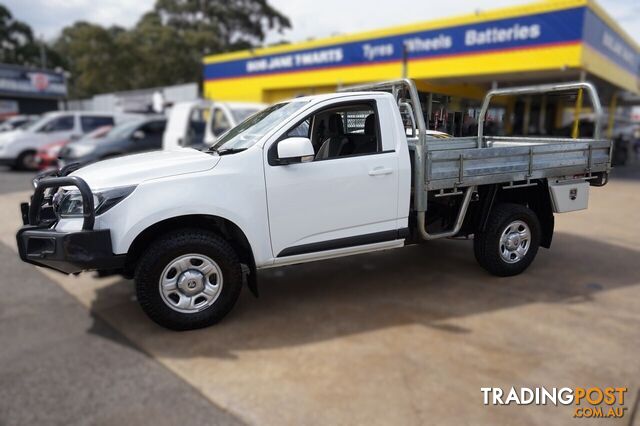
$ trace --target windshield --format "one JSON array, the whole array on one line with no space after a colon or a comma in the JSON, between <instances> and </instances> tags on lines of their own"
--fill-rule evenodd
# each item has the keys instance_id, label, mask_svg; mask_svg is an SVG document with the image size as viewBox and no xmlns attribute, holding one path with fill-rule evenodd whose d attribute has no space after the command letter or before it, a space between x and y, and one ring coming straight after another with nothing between
<instances>
[{"instance_id":1,"label":"windshield","mask_svg":"<svg viewBox=\"0 0 640 426\"><path fill-rule=\"evenodd\" d=\"M53 118L57 116L54 114L46 114L40 118L27 124L20 127L24 130L38 131L48 123Z\"/></svg>"},{"instance_id":2,"label":"windshield","mask_svg":"<svg viewBox=\"0 0 640 426\"><path fill-rule=\"evenodd\" d=\"M38 118L28 118L23 122L17 125L15 128L26 129L30 127L34 122L38 120Z\"/></svg>"},{"instance_id":3,"label":"windshield","mask_svg":"<svg viewBox=\"0 0 640 426\"><path fill-rule=\"evenodd\" d=\"M259 111L260 111L261 108L234 108L230 110L232 114L235 122L239 123L243 121L250 116Z\"/></svg>"},{"instance_id":4,"label":"windshield","mask_svg":"<svg viewBox=\"0 0 640 426\"><path fill-rule=\"evenodd\" d=\"M212 148L216 150L225 149L245 149L250 147L277 125L303 107L309 101L292 101L290 102L277 104L267 108L251 116L241 123L227 132L216 142Z\"/></svg>"}]
</instances>

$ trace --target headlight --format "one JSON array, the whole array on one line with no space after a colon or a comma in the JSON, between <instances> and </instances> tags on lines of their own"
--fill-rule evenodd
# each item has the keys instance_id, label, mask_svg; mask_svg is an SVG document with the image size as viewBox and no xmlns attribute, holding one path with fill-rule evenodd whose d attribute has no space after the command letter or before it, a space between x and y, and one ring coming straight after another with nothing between
<instances>
[{"instance_id":1,"label":"headlight","mask_svg":"<svg viewBox=\"0 0 640 426\"><path fill-rule=\"evenodd\" d=\"M70 147L70 151L71 157L81 157L89 154L95 150L96 146L92 144L77 143L79 144L75 144L74 143L72 147Z\"/></svg>"},{"instance_id":2,"label":"headlight","mask_svg":"<svg viewBox=\"0 0 640 426\"><path fill-rule=\"evenodd\" d=\"M76 190L66 192L54 199L54 207L58 217L63 218L82 217L84 212L83 205L82 196L80 192ZM94 210L96 216L105 212L124 199L133 192L136 186L132 186L116 188L93 193Z\"/></svg>"}]
</instances>

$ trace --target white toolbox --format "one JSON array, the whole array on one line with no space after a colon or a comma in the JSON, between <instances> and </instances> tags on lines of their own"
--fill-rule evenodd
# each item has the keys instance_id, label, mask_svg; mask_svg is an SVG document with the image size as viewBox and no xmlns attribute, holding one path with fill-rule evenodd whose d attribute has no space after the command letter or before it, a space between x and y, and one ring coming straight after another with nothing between
<instances>
[{"instance_id":1,"label":"white toolbox","mask_svg":"<svg viewBox=\"0 0 640 426\"><path fill-rule=\"evenodd\" d=\"M583 180L567 180L561 181L549 182L549 188L554 212L559 213L586 209L588 205L589 191L589 183Z\"/></svg>"}]
</instances>

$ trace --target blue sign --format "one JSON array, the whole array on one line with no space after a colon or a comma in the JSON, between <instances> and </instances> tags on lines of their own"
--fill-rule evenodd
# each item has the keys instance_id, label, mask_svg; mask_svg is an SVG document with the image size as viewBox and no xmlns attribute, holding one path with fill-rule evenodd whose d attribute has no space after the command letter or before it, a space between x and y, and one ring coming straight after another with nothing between
<instances>
[{"instance_id":1,"label":"blue sign","mask_svg":"<svg viewBox=\"0 0 640 426\"><path fill-rule=\"evenodd\" d=\"M621 67L626 69L636 76L640 76L640 53L607 25L603 20L590 10L587 10L584 27L584 41L589 45Z\"/></svg>"},{"instance_id":2,"label":"blue sign","mask_svg":"<svg viewBox=\"0 0 640 426\"><path fill-rule=\"evenodd\" d=\"M51 71L34 69L6 64L0 64L0 94L7 96L23 96L36 97L59 98L64 97L68 94L66 84L63 74Z\"/></svg>"},{"instance_id":3,"label":"blue sign","mask_svg":"<svg viewBox=\"0 0 640 426\"><path fill-rule=\"evenodd\" d=\"M567 44L581 42L583 35L583 25L586 11L585 7L575 8L532 15L445 28L428 30L399 35L374 38L364 41L351 42L245 59L208 64L204 68L204 79L208 80L326 68L375 64L387 62L401 61L406 50L407 59L432 58L551 45Z\"/></svg>"}]
</instances>

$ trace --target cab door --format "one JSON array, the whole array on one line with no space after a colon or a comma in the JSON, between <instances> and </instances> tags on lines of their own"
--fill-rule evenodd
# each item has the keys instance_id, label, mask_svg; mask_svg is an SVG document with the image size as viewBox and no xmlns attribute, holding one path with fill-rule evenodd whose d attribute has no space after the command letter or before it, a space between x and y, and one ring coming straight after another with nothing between
<instances>
[{"instance_id":1,"label":"cab door","mask_svg":"<svg viewBox=\"0 0 640 426\"><path fill-rule=\"evenodd\" d=\"M312 141L316 155L313 161L281 165L274 159L277 152L277 141L270 146L267 153L269 160L265 170L269 221L272 246L274 257L280 258L394 240L398 239L397 219L398 203L398 156L394 149L395 143L390 134L383 140L375 100L367 100L344 103L317 111L287 131L280 140L287 137L307 135ZM330 149L322 148L326 143L333 144Z\"/></svg>"}]
</instances>

